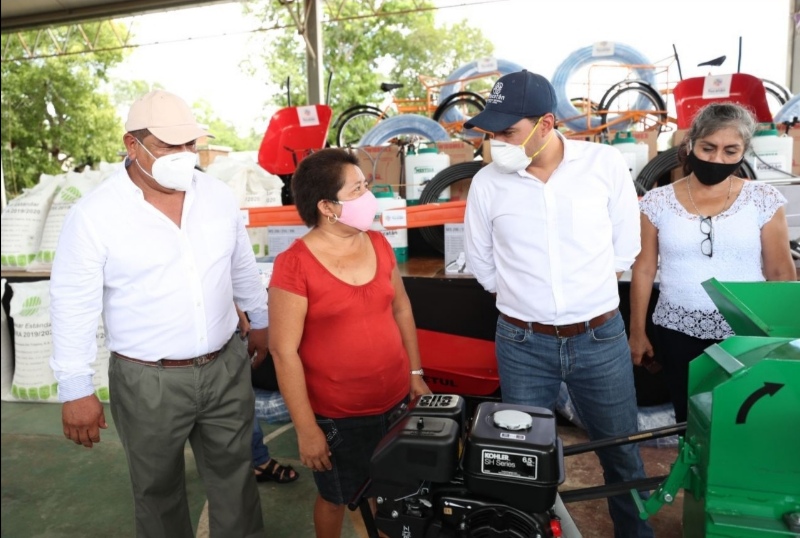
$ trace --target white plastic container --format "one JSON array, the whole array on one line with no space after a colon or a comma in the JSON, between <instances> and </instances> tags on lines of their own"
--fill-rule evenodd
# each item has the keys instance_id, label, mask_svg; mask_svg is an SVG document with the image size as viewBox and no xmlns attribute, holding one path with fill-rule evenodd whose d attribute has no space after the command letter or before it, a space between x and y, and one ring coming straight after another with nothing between
<instances>
[{"instance_id":1,"label":"white plastic container","mask_svg":"<svg viewBox=\"0 0 800 538\"><path fill-rule=\"evenodd\" d=\"M450 156L444 153L438 153L437 148L422 148L416 153L408 153L405 158L405 197L409 206L419 204L419 198L428 182L439 172L450 166ZM438 201L445 202L450 201L450 190L448 186L439 194Z\"/></svg>"},{"instance_id":2,"label":"white plastic container","mask_svg":"<svg viewBox=\"0 0 800 538\"><path fill-rule=\"evenodd\" d=\"M757 130L751 142L751 146L745 157L756 175L756 179L784 179L792 176L793 137L787 136L779 136L775 124L765 124L768 128Z\"/></svg>"},{"instance_id":3,"label":"white plastic container","mask_svg":"<svg viewBox=\"0 0 800 538\"><path fill-rule=\"evenodd\" d=\"M647 144L643 143L638 143L631 132L628 131L624 132L617 132L612 142L613 147L617 148L621 152L627 163L633 180L635 180L648 161L649 153L649 148Z\"/></svg>"},{"instance_id":4,"label":"white plastic container","mask_svg":"<svg viewBox=\"0 0 800 538\"><path fill-rule=\"evenodd\" d=\"M372 191L378 202L378 209L371 227L372 230L380 231L392 246L396 259L398 263L405 263L408 259L408 237L406 228L386 229L382 224L381 218L384 211L395 209L405 209L407 205L406 201L394 193L391 186L387 184L376 184L372 186Z\"/></svg>"}]
</instances>

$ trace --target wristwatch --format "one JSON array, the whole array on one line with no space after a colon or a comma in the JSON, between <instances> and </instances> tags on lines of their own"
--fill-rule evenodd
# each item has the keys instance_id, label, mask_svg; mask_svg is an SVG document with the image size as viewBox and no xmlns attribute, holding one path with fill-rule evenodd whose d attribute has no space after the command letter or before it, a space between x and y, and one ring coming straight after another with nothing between
<instances>
[{"instance_id":1,"label":"wristwatch","mask_svg":"<svg viewBox=\"0 0 800 538\"><path fill-rule=\"evenodd\" d=\"M410 374L411 373L413 375L420 375L420 376L424 375L424 372L422 368L415 370L411 370Z\"/></svg>"}]
</instances>

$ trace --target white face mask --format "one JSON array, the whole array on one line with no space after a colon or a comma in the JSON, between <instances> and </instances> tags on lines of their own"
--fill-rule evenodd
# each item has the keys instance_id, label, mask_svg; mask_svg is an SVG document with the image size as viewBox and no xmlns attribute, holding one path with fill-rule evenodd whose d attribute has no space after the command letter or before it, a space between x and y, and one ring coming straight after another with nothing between
<instances>
[{"instance_id":1,"label":"white face mask","mask_svg":"<svg viewBox=\"0 0 800 538\"><path fill-rule=\"evenodd\" d=\"M148 173L142 168L137 159L136 163L140 170L165 188L181 191L187 191L191 184L194 173L194 169L197 158L196 154L187 151L170 154L157 158L140 142L139 143L148 154L155 159L152 168L152 174Z\"/></svg>"},{"instance_id":2,"label":"white face mask","mask_svg":"<svg viewBox=\"0 0 800 538\"><path fill-rule=\"evenodd\" d=\"M530 134L521 145L514 145L503 141L495 140L490 140L490 148L492 161L501 173L514 173L526 169L532 161L546 145L549 140L538 150L530 157L526 156L525 146L532 136L538 127L541 121L540 117Z\"/></svg>"},{"instance_id":3,"label":"white face mask","mask_svg":"<svg viewBox=\"0 0 800 538\"><path fill-rule=\"evenodd\" d=\"M523 146L513 145L503 141L490 140L490 148L492 161L501 173L514 173L527 168L533 158L527 156Z\"/></svg>"}]
</instances>

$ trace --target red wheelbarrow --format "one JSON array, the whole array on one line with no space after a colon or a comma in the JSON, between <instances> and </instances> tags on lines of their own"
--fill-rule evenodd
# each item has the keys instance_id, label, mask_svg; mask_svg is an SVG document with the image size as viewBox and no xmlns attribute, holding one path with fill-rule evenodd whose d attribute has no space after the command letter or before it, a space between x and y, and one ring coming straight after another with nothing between
<instances>
[{"instance_id":1,"label":"red wheelbarrow","mask_svg":"<svg viewBox=\"0 0 800 538\"><path fill-rule=\"evenodd\" d=\"M258 156L258 164L272 174L281 176L290 175L295 171L297 166L302 159L313 151L321 149L325 146L329 126L333 110L327 105L317 104L305 106L290 106L279 110L271 118L259 149Z\"/></svg>"}]
</instances>

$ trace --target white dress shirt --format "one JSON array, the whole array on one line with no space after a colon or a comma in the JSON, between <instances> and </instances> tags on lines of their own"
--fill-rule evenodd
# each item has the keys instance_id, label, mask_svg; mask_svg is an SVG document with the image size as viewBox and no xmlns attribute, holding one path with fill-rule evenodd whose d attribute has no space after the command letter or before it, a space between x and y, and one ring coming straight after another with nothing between
<instances>
[{"instance_id":1,"label":"white dress shirt","mask_svg":"<svg viewBox=\"0 0 800 538\"><path fill-rule=\"evenodd\" d=\"M186 193L180 227L144 199L143 193L130 179L125 169L121 169L76 203L64 221L51 274L51 312L53 343L52 367L59 385L59 399L67 402L93 393L91 364L96 355L95 332L102 311L108 350L146 361L191 358L218 350L230 339L238 323L234 302L251 316L253 328L267 327L266 291L260 279L252 250L233 191L219 180L200 172L195 172L192 185Z\"/></svg>"},{"instance_id":2,"label":"white dress shirt","mask_svg":"<svg viewBox=\"0 0 800 538\"><path fill-rule=\"evenodd\" d=\"M583 322L619 306L617 274L630 268L640 250L640 221L637 196L626 161L617 149L603 144L569 140L558 134L564 145L564 158L547 181L543 182L525 171L509 174L500 173L493 164L487 165L475 175L469 190L465 218L465 231L467 263L480 284L489 292L497 292L497 309L506 315L525 321L559 325Z\"/></svg>"}]
</instances>

